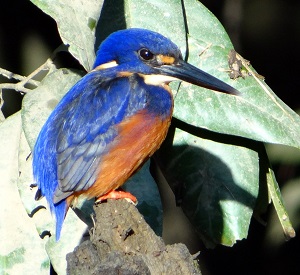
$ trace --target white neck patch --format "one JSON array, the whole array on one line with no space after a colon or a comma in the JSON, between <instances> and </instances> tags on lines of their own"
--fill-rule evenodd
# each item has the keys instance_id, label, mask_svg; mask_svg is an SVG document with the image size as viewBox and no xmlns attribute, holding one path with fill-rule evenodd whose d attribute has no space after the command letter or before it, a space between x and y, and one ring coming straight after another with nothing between
<instances>
[{"instance_id":1,"label":"white neck patch","mask_svg":"<svg viewBox=\"0 0 300 275\"><path fill-rule=\"evenodd\" d=\"M139 74L144 80L145 83L149 85L161 86L162 84L171 83L169 82L173 81L180 80L174 77L164 75L160 75L152 74L151 75Z\"/></svg>"}]
</instances>

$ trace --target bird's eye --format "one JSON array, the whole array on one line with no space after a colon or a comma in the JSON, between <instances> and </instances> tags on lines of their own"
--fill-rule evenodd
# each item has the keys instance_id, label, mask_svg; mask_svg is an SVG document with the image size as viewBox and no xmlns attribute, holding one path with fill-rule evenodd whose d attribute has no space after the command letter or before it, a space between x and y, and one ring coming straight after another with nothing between
<instances>
[{"instance_id":1,"label":"bird's eye","mask_svg":"<svg viewBox=\"0 0 300 275\"><path fill-rule=\"evenodd\" d=\"M153 59L154 58L154 54L152 52L145 48L141 49L140 49L138 53L139 53L140 57L144 60L148 61Z\"/></svg>"}]
</instances>

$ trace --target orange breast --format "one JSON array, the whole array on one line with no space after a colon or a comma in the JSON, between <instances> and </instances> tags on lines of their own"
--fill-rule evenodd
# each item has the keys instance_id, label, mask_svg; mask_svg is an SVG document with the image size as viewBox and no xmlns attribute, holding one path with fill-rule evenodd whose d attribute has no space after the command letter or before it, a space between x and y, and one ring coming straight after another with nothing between
<instances>
[{"instance_id":1,"label":"orange breast","mask_svg":"<svg viewBox=\"0 0 300 275\"><path fill-rule=\"evenodd\" d=\"M89 198L98 197L105 194L110 191L116 189L122 185L133 173L136 170L158 149L165 138L171 121L171 117L163 120L152 116L143 111L122 122L119 126L119 134L112 146L108 154L103 157L100 164L98 177L95 183L87 190L82 193ZM76 193L70 197L81 195ZM72 200L74 198L69 198L68 201Z\"/></svg>"}]
</instances>

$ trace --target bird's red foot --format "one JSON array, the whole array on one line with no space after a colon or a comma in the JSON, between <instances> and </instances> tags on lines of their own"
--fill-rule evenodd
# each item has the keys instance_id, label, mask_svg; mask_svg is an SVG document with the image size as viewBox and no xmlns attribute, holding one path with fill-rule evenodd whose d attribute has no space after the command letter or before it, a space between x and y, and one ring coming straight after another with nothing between
<instances>
[{"instance_id":1,"label":"bird's red foot","mask_svg":"<svg viewBox=\"0 0 300 275\"><path fill-rule=\"evenodd\" d=\"M99 197L96 199L96 203L100 203L108 199L124 199L128 200L134 204L136 205L137 203L137 198L130 193L129 192L113 190L104 195Z\"/></svg>"}]
</instances>

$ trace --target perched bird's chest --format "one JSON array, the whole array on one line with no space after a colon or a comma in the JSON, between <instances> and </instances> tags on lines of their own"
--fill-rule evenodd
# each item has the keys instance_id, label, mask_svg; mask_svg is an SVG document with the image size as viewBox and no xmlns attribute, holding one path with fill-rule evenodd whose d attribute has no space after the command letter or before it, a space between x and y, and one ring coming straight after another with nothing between
<instances>
[{"instance_id":1,"label":"perched bird's chest","mask_svg":"<svg viewBox=\"0 0 300 275\"><path fill-rule=\"evenodd\" d=\"M143 78L133 74L131 81L131 91L134 91L135 95L139 96L141 101L143 102L143 107L124 119L117 127L118 129L118 135L115 140L114 143L116 147L125 147L129 144L128 152L139 155L139 151L142 151L140 158L147 158L153 154L158 149L165 138L170 125L173 109L173 98L169 86L165 84L154 86L156 85L145 85ZM130 148L137 148L138 151L130 150ZM130 160L130 153L126 154Z\"/></svg>"},{"instance_id":2,"label":"perched bird's chest","mask_svg":"<svg viewBox=\"0 0 300 275\"><path fill-rule=\"evenodd\" d=\"M171 122L171 116L164 119L149 117L149 114L142 111L120 124L118 135L111 146L108 154L104 156L99 167L99 173L96 181L92 188L86 191L86 195L89 197L98 197L110 191L118 188L150 157L154 154L156 150L160 147L166 136Z\"/></svg>"},{"instance_id":3,"label":"perched bird's chest","mask_svg":"<svg viewBox=\"0 0 300 275\"><path fill-rule=\"evenodd\" d=\"M143 78L137 74L132 74L128 79L130 87L131 99L131 103L128 104L133 106L127 109L135 109L134 105L135 106L139 106L140 110L135 111L144 111L150 116L162 119L166 119L172 116L173 108L173 98L172 93L170 88L167 84L155 85L150 85L145 83Z\"/></svg>"},{"instance_id":4,"label":"perched bird's chest","mask_svg":"<svg viewBox=\"0 0 300 275\"><path fill-rule=\"evenodd\" d=\"M136 98L135 96L139 96L139 102L144 102L143 107L133 113L128 112L128 114L116 127L117 131L117 135L109 147L109 153L103 156L99 167L97 180L93 186L85 193L90 197L97 197L102 195L111 190L116 189L124 183L131 175L135 171L160 147L167 134L171 121L173 106L173 100L168 86L164 87L144 87L140 83L138 87L132 86L132 89L136 91L135 95L128 103L128 107L135 102ZM136 89L139 87L143 93L139 93Z\"/></svg>"}]
</instances>

